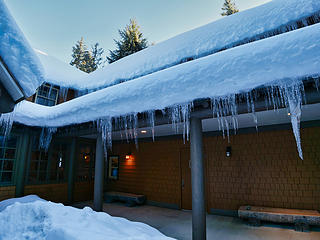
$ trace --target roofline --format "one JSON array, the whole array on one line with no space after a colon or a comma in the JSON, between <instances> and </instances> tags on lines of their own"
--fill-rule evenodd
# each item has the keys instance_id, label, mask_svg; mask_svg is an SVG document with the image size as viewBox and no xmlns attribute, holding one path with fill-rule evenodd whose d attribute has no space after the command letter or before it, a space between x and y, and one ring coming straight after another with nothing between
<instances>
[{"instance_id":1,"label":"roofline","mask_svg":"<svg viewBox=\"0 0 320 240\"><path fill-rule=\"evenodd\" d=\"M58 127L57 136L79 136L83 135L94 134L98 132L97 125L95 121L85 122L85 123L69 125L68 126ZM193 100L194 106L193 110L189 116L192 117L204 119L215 118L213 115L213 111L211 105L211 99L207 98ZM320 103L320 89L316 89L314 86L314 82L309 80L304 80L305 96L305 102L302 104L304 105ZM265 98L259 97L254 101L255 108L255 112L270 111L274 111L274 104L266 103ZM155 115L155 126L165 125L172 122L167 114L164 116L161 110L156 110ZM143 112L138 114L138 124L137 128L150 127L149 121L145 117L147 112ZM243 102L237 103L237 115L251 113L248 109L247 102ZM252 90L251 93L255 91L264 94L267 88L262 86L261 88ZM124 129L116 128L114 124L113 124L112 132L123 130ZM278 109L285 108L285 106L278 106ZM236 97L240 98L241 94L236 94ZM230 116L230 114L226 114L226 116ZM33 127L36 128L41 128L39 127Z\"/></svg>"},{"instance_id":2,"label":"roofline","mask_svg":"<svg viewBox=\"0 0 320 240\"><path fill-rule=\"evenodd\" d=\"M26 97L22 88L14 76L10 71L8 67L0 56L0 80L3 86L7 91L11 97L15 104L21 101Z\"/></svg>"}]
</instances>

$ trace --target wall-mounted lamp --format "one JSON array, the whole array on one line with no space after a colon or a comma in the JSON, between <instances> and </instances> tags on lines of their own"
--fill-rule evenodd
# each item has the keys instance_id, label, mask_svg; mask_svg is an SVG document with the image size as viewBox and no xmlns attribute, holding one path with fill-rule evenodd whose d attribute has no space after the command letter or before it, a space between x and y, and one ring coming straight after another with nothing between
<instances>
[{"instance_id":1,"label":"wall-mounted lamp","mask_svg":"<svg viewBox=\"0 0 320 240\"><path fill-rule=\"evenodd\" d=\"M146 134L148 132L145 130L141 130L142 135L143 134Z\"/></svg>"},{"instance_id":2,"label":"wall-mounted lamp","mask_svg":"<svg viewBox=\"0 0 320 240\"><path fill-rule=\"evenodd\" d=\"M231 146L227 146L226 149L226 157L231 157L231 155L232 151Z\"/></svg>"},{"instance_id":3,"label":"wall-mounted lamp","mask_svg":"<svg viewBox=\"0 0 320 240\"><path fill-rule=\"evenodd\" d=\"M133 154L130 153L126 154L125 159L127 160L131 160L132 159L132 155Z\"/></svg>"},{"instance_id":4,"label":"wall-mounted lamp","mask_svg":"<svg viewBox=\"0 0 320 240\"><path fill-rule=\"evenodd\" d=\"M90 161L90 154L86 153L84 155L84 159L86 163L89 163Z\"/></svg>"}]
</instances>

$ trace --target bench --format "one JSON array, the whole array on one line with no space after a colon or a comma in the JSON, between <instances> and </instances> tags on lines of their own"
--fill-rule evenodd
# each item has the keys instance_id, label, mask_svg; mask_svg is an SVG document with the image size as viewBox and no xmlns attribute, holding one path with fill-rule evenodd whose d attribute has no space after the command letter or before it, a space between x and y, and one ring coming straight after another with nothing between
<instances>
[{"instance_id":1,"label":"bench","mask_svg":"<svg viewBox=\"0 0 320 240\"><path fill-rule=\"evenodd\" d=\"M107 203L110 203L116 201L126 202L126 206L131 207L138 205L144 204L144 203L146 199L145 195L134 194L130 193L121 192L109 191L111 192L107 192L104 194L104 198Z\"/></svg>"},{"instance_id":2,"label":"bench","mask_svg":"<svg viewBox=\"0 0 320 240\"><path fill-rule=\"evenodd\" d=\"M289 223L295 225L295 230L304 232L309 230L310 225L320 226L320 214L318 211L310 210L282 209L284 208L257 207L259 206L241 206L238 210L238 214L239 218L249 220L249 223L255 226L260 226L262 221L266 221L278 223Z\"/></svg>"}]
</instances>

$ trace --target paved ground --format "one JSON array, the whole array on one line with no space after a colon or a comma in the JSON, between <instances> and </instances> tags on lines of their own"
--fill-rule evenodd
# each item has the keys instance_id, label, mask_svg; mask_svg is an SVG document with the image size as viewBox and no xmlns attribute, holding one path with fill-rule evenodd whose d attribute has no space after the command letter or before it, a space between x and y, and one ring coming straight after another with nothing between
<instances>
[{"instance_id":1,"label":"paved ground","mask_svg":"<svg viewBox=\"0 0 320 240\"><path fill-rule=\"evenodd\" d=\"M298 240L320 240L320 229L314 229L310 232L297 232L290 226L283 226L267 224L260 227L255 227L249 226L244 222L237 218L212 215L207 215L207 239L212 240L216 239L221 240ZM157 229L166 235L181 240L187 240L191 239L191 212L156 207L147 205L129 208L120 203L114 203L110 204L104 204L103 209L104 211L113 216L123 217L133 221L143 222ZM77 207L92 206L92 202L87 202L74 205Z\"/></svg>"}]
</instances>

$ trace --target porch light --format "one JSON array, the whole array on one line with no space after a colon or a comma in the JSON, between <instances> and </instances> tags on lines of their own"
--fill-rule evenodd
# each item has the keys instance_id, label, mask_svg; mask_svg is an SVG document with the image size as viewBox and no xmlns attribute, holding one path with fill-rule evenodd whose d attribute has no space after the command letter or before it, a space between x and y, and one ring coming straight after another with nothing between
<instances>
[{"instance_id":1,"label":"porch light","mask_svg":"<svg viewBox=\"0 0 320 240\"><path fill-rule=\"evenodd\" d=\"M146 134L148 132L145 130L141 130L142 135L143 134Z\"/></svg>"},{"instance_id":2,"label":"porch light","mask_svg":"<svg viewBox=\"0 0 320 240\"><path fill-rule=\"evenodd\" d=\"M231 153L232 149L231 151L231 146L227 146L226 149L226 157L231 157Z\"/></svg>"},{"instance_id":3,"label":"porch light","mask_svg":"<svg viewBox=\"0 0 320 240\"><path fill-rule=\"evenodd\" d=\"M130 154L132 153L127 153L129 154L126 154L125 158L126 160L130 160L132 155Z\"/></svg>"}]
</instances>

